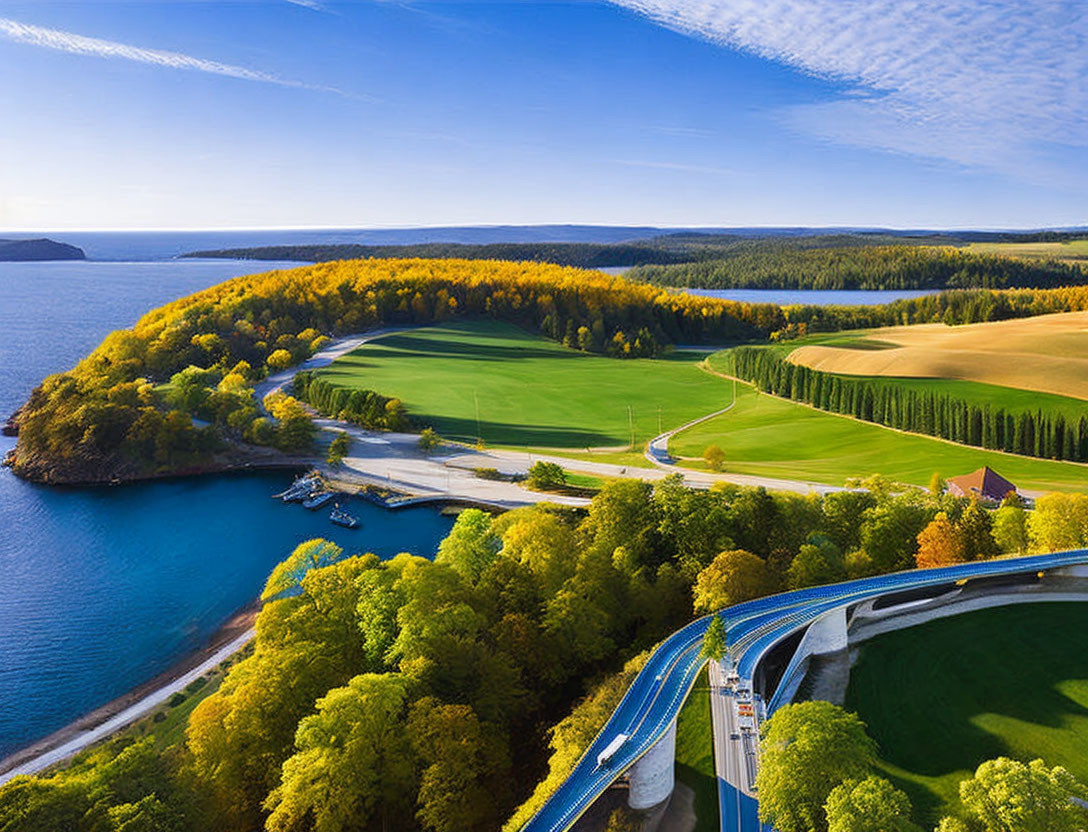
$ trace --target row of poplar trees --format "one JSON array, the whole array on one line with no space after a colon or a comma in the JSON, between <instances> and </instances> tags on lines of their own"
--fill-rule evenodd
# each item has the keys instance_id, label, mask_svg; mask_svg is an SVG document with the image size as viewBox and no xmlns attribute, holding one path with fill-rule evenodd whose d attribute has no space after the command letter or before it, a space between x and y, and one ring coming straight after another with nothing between
<instances>
[{"instance_id":1,"label":"row of poplar trees","mask_svg":"<svg viewBox=\"0 0 1088 832\"><path fill-rule=\"evenodd\" d=\"M959 443L1036 457L1088 462L1088 416L1068 420L1062 413L1017 411L971 402L952 394L920 391L877 379L836 375L791 363L770 350L752 347L734 349L735 375L754 383L762 391L809 404L821 410L850 415L859 419L902 430L938 437Z\"/></svg>"}]
</instances>

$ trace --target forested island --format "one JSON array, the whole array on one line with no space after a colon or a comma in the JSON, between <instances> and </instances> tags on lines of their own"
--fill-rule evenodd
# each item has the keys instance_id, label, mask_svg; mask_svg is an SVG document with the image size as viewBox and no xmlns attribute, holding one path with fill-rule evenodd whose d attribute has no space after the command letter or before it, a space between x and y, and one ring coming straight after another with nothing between
<instances>
[{"instance_id":1,"label":"forested island","mask_svg":"<svg viewBox=\"0 0 1088 832\"><path fill-rule=\"evenodd\" d=\"M800 247L776 241L738 244L707 259L680 264L639 265L627 277L659 285L712 289L846 290L1050 288L1088 283L1088 274L1079 265L1053 261L1027 261L1004 256L977 254L950 247L903 245Z\"/></svg>"},{"instance_id":2,"label":"forested island","mask_svg":"<svg viewBox=\"0 0 1088 832\"><path fill-rule=\"evenodd\" d=\"M64 260L82 260L86 259L85 253L78 247L45 238L36 239L0 239L0 262L41 261Z\"/></svg>"},{"instance_id":3,"label":"forested island","mask_svg":"<svg viewBox=\"0 0 1088 832\"><path fill-rule=\"evenodd\" d=\"M648 241L644 243L498 243L484 244L430 243L406 245L365 245L357 244L285 245L198 251L181 255L187 258L215 258L315 262L354 259L389 258L404 258L524 261L588 268L628 267L650 263L677 263L686 261L691 256L682 250L677 250Z\"/></svg>"},{"instance_id":4,"label":"forested island","mask_svg":"<svg viewBox=\"0 0 1088 832\"><path fill-rule=\"evenodd\" d=\"M628 279L664 286L715 289L849 290L1053 288L1088 283L1088 276L1081 264L970 252L960 247L969 238L937 235L899 236L886 233L868 233L750 238L731 235L684 232L623 243L512 243L478 244L437 243L375 246L351 244L290 245L198 251L182 256L189 257L321 262L347 259L402 258L528 261L586 268L631 268ZM1039 235L1004 235L1017 241Z\"/></svg>"},{"instance_id":5,"label":"forested island","mask_svg":"<svg viewBox=\"0 0 1088 832\"><path fill-rule=\"evenodd\" d=\"M9 423L20 439L7 461L18 475L37 481L57 483L109 482L183 472L231 469L254 461L252 454L262 447L306 454L314 433L303 406L290 395L263 404L254 400L253 385L269 373L301 363L333 336L358 333L387 325L420 325L467 317L492 317L547 336L570 348L625 359L660 356L672 344L731 344L788 339L813 332L921 322L970 323L1088 308L1088 288L957 291L870 307L783 307L700 298L594 272L545 264L421 259L346 261L236 278L148 313L132 329L115 332L71 371L46 378ZM384 403L373 427L411 424L396 400Z\"/></svg>"}]
</instances>

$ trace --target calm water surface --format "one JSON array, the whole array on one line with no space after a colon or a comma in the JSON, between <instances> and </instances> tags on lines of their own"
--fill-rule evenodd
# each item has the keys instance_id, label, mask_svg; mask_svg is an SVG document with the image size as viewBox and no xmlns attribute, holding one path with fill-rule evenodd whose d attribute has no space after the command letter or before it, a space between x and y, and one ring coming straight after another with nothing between
<instances>
[{"instance_id":1,"label":"calm water surface","mask_svg":"<svg viewBox=\"0 0 1088 832\"><path fill-rule=\"evenodd\" d=\"M372 551L385 557L403 551L430 556L452 521L425 507L393 514L355 500L349 507L363 522L360 530L344 530L329 523L326 512L312 512L268 498L290 481L289 473L201 477L98 489L62 489L29 485L0 468L0 758L163 671L186 652L200 646L231 613L257 596L268 573L297 543L319 535L336 541L348 551ZM180 261L176 262L0 264L0 412L6 419L44 375L69 368L113 329L130 325L148 309L233 276L293 264ZM0 443L0 455L15 443L5 437Z\"/></svg>"}]
</instances>

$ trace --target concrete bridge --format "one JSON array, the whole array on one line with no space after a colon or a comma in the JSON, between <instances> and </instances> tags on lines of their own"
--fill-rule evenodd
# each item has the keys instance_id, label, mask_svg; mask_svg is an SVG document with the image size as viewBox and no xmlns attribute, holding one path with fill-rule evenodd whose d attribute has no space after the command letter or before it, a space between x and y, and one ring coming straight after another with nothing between
<instances>
[{"instance_id":1,"label":"concrete bridge","mask_svg":"<svg viewBox=\"0 0 1088 832\"><path fill-rule=\"evenodd\" d=\"M1000 559L925 570L916 570L786 593L737 605L717 613L726 623L731 650L727 668L711 667L712 696L722 829L731 832L766 832L770 829L759 822L753 785L758 763L758 723L793 698L814 662L846 664L828 676L839 681L843 695L849 667L848 650L853 645L882 633L985 607L1048 601L1088 602L1088 549L1028 557ZM629 806L646 810L662 804L673 793L677 714L706 661L699 652L711 615L691 623L661 643L570 776L522 829L528 832L563 832L571 827L596 799L616 781L627 780ZM608 748L609 760L600 763L599 755Z\"/></svg>"}]
</instances>

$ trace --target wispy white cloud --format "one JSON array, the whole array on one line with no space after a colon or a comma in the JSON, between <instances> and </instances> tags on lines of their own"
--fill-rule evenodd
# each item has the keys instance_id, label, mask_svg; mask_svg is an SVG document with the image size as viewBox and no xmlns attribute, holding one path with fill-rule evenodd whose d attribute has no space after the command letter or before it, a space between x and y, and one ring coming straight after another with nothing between
<instances>
[{"instance_id":1,"label":"wispy white cloud","mask_svg":"<svg viewBox=\"0 0 1088 832\"><path fill-rule=\"evenodd\" d=\"M143 48L19 22L0 17L0 37L11 41L80 55L127 60L173 69L190 70L288 87L319 90L344 94L335 88L308 84L252 69L194 57L176 52Z\"/></svg>"},{"instance_id":2,"label":"wispy white cloud","mask_svg":"<svg viewBox=\"0 0 1088 832\"><path fill-rule=\"evenodd\" d=\"M791 109L781 114L786 123L832 141L944 159L1020 173L1033 164L1025 155L1041 159L1058 147L1088 147L1088 5L1073 0L611 0L669 28L782 63L809 74L849 85L837 99Z\"/></svg>"},{"instance_id":3,"label":"wispy white cloud","mask_svg":"<svg viewBox=\"0 0 1088 832\"><path fill-rule=\"evenodd\" d=\"M303 7L311 10L324 12L329 10L328 9L325 4L316 0L285 0L290 4Z\"/></svg>"}]
</instances>

